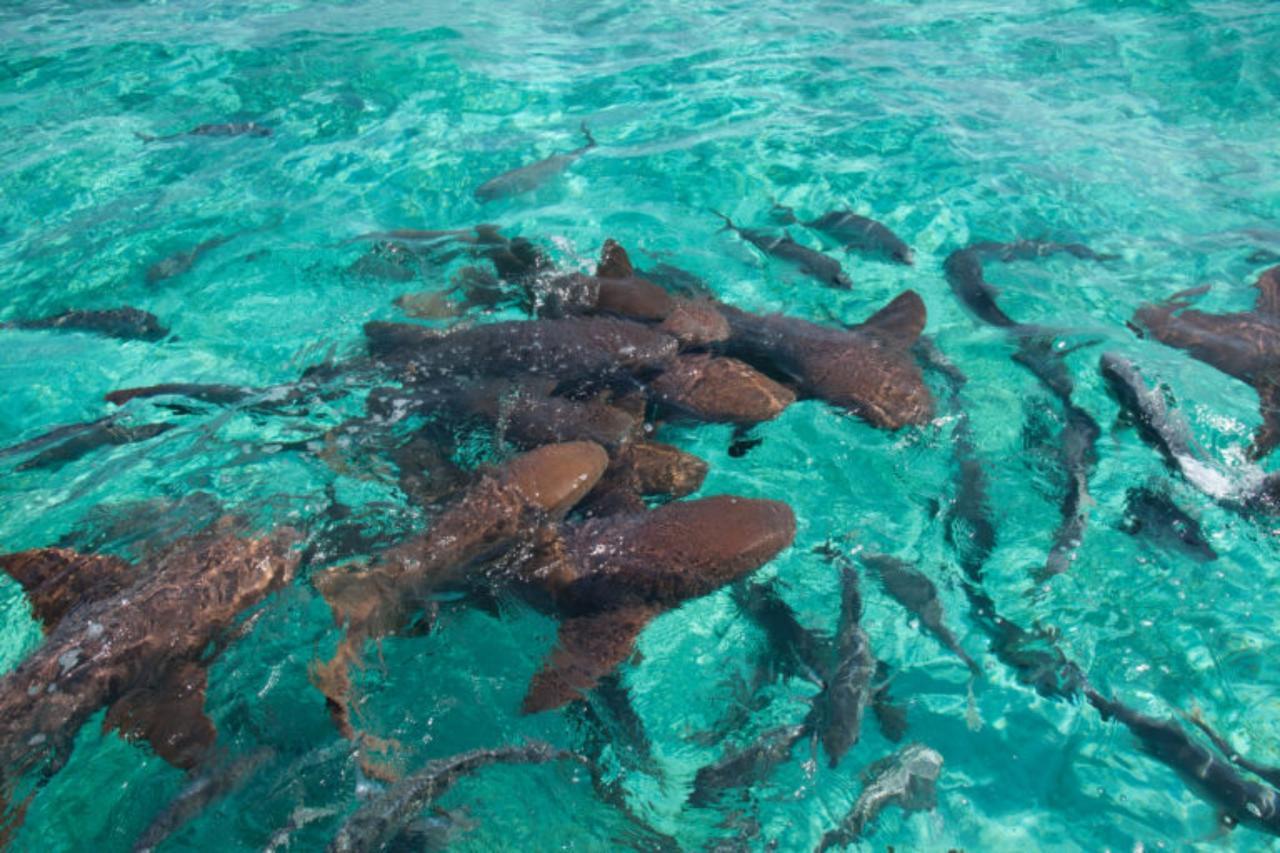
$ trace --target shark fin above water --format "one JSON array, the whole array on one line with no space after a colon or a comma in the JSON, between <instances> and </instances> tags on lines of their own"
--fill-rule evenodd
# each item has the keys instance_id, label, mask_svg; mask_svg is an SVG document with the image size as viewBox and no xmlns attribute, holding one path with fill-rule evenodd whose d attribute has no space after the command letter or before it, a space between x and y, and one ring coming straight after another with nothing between
<instances>
[{"instance_id":1,"label":"shark fin above water","mask_svg":"<svg viewBox=\"0 0 1280 853\"><path fill-rule=\"evenodd\" d=\"M169 667L154 685L137 687L125 694L109 708L103 724L104 731L115 729L127 740L147 740L156 754L175 767L188 770L197 765L210 750L216 738L216 728L203 710L207 686L207 669L195 662L185 661Z\"/></svg>"},{"instance_id":2,"label":"shark fin above water","mask_svg":"<svg viewBox=\"0 0 1280 853\"><path fill-rule=\"evenodd\" d=\"M599 278L627 279L635 276L635 271L626 250L614 240L609 239L604 244L595 275Z\"/></svg>"},{"instance_id":3,"label":"shark fin above water","mask_svg":"<svg viewBox=\"0 0 1280 853\"><path fill-rule=\"evenodd\" d=\"M862 323L855 329L874 336L888 345L903 349L911 347L923 332L926 320L926 308L920 296L914 290L906 290L900 294Z\"/></svg>"}]
</instances>

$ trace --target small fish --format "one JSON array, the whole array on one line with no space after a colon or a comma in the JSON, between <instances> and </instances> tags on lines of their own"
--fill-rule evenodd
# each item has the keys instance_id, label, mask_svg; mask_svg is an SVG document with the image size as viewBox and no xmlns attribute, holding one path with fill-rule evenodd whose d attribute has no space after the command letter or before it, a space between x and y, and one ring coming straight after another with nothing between
<instances>
[{"instance_id":1,"label":"small fish","mask_svg":"<svg viewBox=\"0 0 1280 853\"><path fill-rule=\"evenodd\" d=\"M475 191L476 199L483 203L522 194L536 189L565 170L576 160L597 144L584 121L579 128L586 138L586 145L567 153L554 155L538 161L506 172L481 184Z\"/></svg>"},{"instance_id":2,"label":"small fish","mask_svg":"<svg viewBox=\"0 0 1280 853\"><path fill-rule=\"evenodd\" d=\"M782 726L766 732L755 742L743 748L731 750L715 762L698 770L688 802L695 807L705 807L716 804L727 790L752 787L767 778L779 766L789 759L795 743L807 732L807 725Z\"/></svg>"},{"instance_id":3,"label":"small fish","mask_svg":"<svg viewBox=\"0 0 1280 853\"><path fill-rule=\"evenodd\" d=\"M862 604L857 571L843 559L839 568L841 580L841 610L835 638L835 654L834 667L823 690L815 700L811 716L816 734L820 738L832 768L836 767L846 752L858 742L865 709L871 703L878 666L871 649L869 638L861 625Z\"/></svg>"},{"instance_id":4,"label":"small fish","mask_svg":"<svg viewBox=\"0 0 1280 853\"><path fill-rule=\"evenodd\" d=\"M800 624L793 610L781 597L774 583L746 583L735 585L732 595L737 606L757 624L767 637L767 649L779 660L781 671L789 675L799 675L819 685L824 684L827 665L826 656L821 639L812 631Z\"/></svg>"},{"instance_id":5,"label":"small fish","mask_svg":"<svg viewBox=\"0 0 1280 853\"><path fill-rule=\"evenodd\" d=\"M163 136L153 136L140 133L134 134L145 143L172 141L190 136L213 137L230 137L239 136L270 137L273 133L271 128L252 122L244 123L223 123L201 124L185 132Z\"/></svg>"},{"instance_id":6,"label":"small fish","mask_svg":"<svg viewBox=\"0 0 1280 853\"><path fill-rule=\"evenodd\" d=\"M927 577L903 561L887 555L864 555L863 562L878 573L888 594L921 620L922 625L939 639L945 646L959 657L975 676L981 674L980 666L963 650L956 638L943 622L944 614L937 588Z\"/></svg>"},{"instance_id":7,"label":"small fish","mask_svg":"<svg viewBox=\"0 0 1280 853\"><path fill-rule=\"evenodd\" d=\"M270 748L261 748L247 755L241 756L232 761L206 767L192 775L187 785L151 822L134 844L134 851L150 851L159 845L212 804L240 788L274 753Z\"/></svg>"},{"instance_id":8,"label":"small fish","mask_svg":"<svg viewBox=\"0 0 1280 853\"><path fill-rule=\"evenodd\" d=\"M1132 488L1126 494L1125 516L1120 525L1121 530L1131 535L1142 535L1163 546L1175 548L1193 559L1203 562L1215 560L1218 556L1205 537L1198 522L1175 504L1167 494L1146 488Z\"/></svg>"},{"instance_id":9,"label":"small fish","mask_svg":"<svg viewBox=\"0 0 1280 853\"><path fill-rule=\"evenodd\" d=\"M379 850L412 823L429 802L443 795L460 778L492 764L540 764L562 759L578 759L573 753L555 749L546 743L532 742L526 745L474 750L431 762L415 773L402 779L363 805L343 823L328 846L330 853Z\"/></svg>"},{"instance_id":10,"label":"small fish","mask_svg":"<svg viewBox=\"0 0 1280 853\"><path fill-rule=\"evenodd\" d=\"M787 232L780 238L762 230L738 228L725 214L711 211L727 223L722 230L731 230L766 254L795 264L803 272L830 287L841 289L852 289L853 282L844 272L838 262L822 253L797 243Z\"/></svg>"},{"instance_id":11,"label":"small fish","mask_svg":"<svg viewBox=\"0 0 1280 853\"><path fill-rule=\"evenodd\" d=\"M62 330L88 332L125 340L159 341L170 333L153 314L127 306L119 308L102 310L71 310L45 318L11 321L0 325L4 327L28 330Z\"/></svg>"},{"instance_id":12,"label":"small fish","mask_svg":"<svg viewBox=\"0 0 1280 853\"><path fill-rule=\"evenodd\" d=\"M896 262L908 265L913 265L914 255L909 246L886 226L876 220L856 214L848 210L829 211L816 219L801 223L807 227L824 233L841 243L849 251L858 250L872 254L882 255ZM799 222L791 208L775 205L772 213L780 222L791 224Z\"/></svg>"},{"instance_id":13,"label":"small fish","mask_svg":"<svg viewBox=\"0 0 1280 853\"><path fill-rule=\"evenodd\" d=\"M943 764L943 757L936 751L922 744L912 743L869 766L866 772L867 782L853 807L837 828L824 834L817 848L818 853L834 846L851 844L859 838L865 828L888 806L895 804L907 811L930 810L936 807L936 786Z\"/></svg>"},{"instance_id":14,"label":"small fish","mask_svg":"<svg viewBox=\"0 0 1280 853\"><path fill-rule=\"evenodd\" d=\"M203 254L229 242L235 235L230 236L218 236L202 242L192 248L180 251L166 257L152 264L146 271L146 282L153 285L187 272Z\"/></svg>"}]
</instances>

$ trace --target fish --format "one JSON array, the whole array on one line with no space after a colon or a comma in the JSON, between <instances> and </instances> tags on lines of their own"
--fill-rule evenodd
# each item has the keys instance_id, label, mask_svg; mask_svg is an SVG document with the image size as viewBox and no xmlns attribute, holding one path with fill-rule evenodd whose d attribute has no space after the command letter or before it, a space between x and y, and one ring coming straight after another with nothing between
<instances>
[{"instance_id":1,"label":"fish","mask_svg":"<svg viewBox=\"0 0 1280 853\"><path fill-rule=\"evenodd\" d=\"M828 676L828 657L826 645L816 633L801 624L792 609L780 595L775 581L759 583L750 582L735 585L732 593L735 604L765 633L767 653L778 661L780 671L789 675L800 676L820 685L824 684Z\"/></svg>"},{"instance_id":2,"label":"fish","mask_svg":"<svg viewBox=\"0 0 1280 853\"><path fill-rule=\"evenodd\" d=\"M955 636L945 624L943 608L936 586L923 574L902 560L887 555L867 554L862 557L863 563L879 575L886 592L921 620L922 626L937 637L941 643L959 657L975 676L981 675L981 668L965 651Z\"/></svg>"},{"instance_id":3,"label":"fish","mask_svg":"<svg viewBox=\"0 0 1280 853\"><path fill-rule=\"evenodd\" d=\"M364 327L370 355L385 364L400 368L410 380L419 381L459 375L508 376L521 374L567 380L604 377L656 369L665 366L678 352L676 339L640 324L606 317L573 318L491 323L439 333L419 325L382 322L367 322Z\"/></svg>"},{"instance_id":4,"label":"fish","mask_svg":"<svg viewBox=\"0 0 1280 853\"><path fill-rule=\"evenodd\" d=\"M169 331L156 316L136 308L126 307L102 310L71 310L44 318L15 320L0 324L0 327L28 330L61 330L87 332L124 340L158 341L168 336Z\"/></svg>"},{"instance_id":5,"label":"fish","mask_svg":"<svg viewBox=\"0 0 1280 853\"><path fill-rule=\"evenodd\" d=\"M184 132L163 136L153 136L140 133L134 134L145 143L173 141L191 136L204 137L232 137L236 136L269 137L273 135L273 130L269 127L252 122L242 122L238 123L211 123L199 125Z\"/></svg>"},{"instance_id":6,"label":"fish","mask_svg":"<svg viewBox=\"0 0 1280 853\"><path fill-rule=\"evenodd\" d=\"M862 323L847 329L832 328L783 315L758 315L725 305L720 308L732 330L724 354L741 359L766 374L787 379L803 393L848 410L877 427L890 430L927 423L932 417L934 401L911 351L927 320L924 303L916 292L907 289Z\"/></svg>"},{"instance_id":7,"label":"fish","mask_svg":"<svg viewBox=\"0 0 1280 853\"><path fill-rule=\"evenodd\" d=\"M831 768L836 768L843 757L859 740L865 709L871 704L876 691L874 685L879 667L866 632L861 626L862 602L856 569L843 558L839 565L841 588L841 607L833 651L833 666L823 690L815 699L809 723L822 743Z\"/></svg>"},{"instance_id":8,"label":"fish","mask_svg":"<svg viewBox=\"0 0 1280 853\"><path fill-rule=\"evenodd\" d=\"M710 807L717 803L728 790L752 787L768 778L777 767L789 760L795 744L805 735L807 728L804 724L779 727L765 732L754 742L744 747L727 751L719 760L698 769L688 801L693 807Z\"/></svg>"},{"instance_id":9,"label":"fish","mask_svg":"<svg viewBox=\"0 0 1280 853\"><path fill-rule=\"evenodd\" d=\"M852 844L862 835L866 827L889 805L896 805L907 811L933 810L937 801L936 786L944 761L938 752L920 743L912 743L870 765L865 772L866 783L851 809L842 820L839 826L823 835L816 849L820 853L835 846Z\"/></svg>"},{"instance_id":10,"label":"fish","mask_svg":"<svg viewBox=\"0 0 1280 853\"><path fill-rule=\"evenodd\" d=\"M880 255L901 264L913 265L914 255L909 246L886 226L876 220L856 214L848 210L837 210L828 212L812 220L801 223L809 228L824 233L843 245L847 251L859 250L872 255ZM800 222L791 208L775 205L773 209L774 218L784 224L792 224Z\"/></svg>"},{"instance_id":11,"label":"fish","mask_svg":"<svg viewBox=\"0 0 1280 853\"><path fill-rule=\"evenodd\" d=\"M1194 291L1177 294L1162 303L1144 305L1135 312L1133 324L1167 346L1186 350L1192 357L1252 386L1258 395L1262 423L1255 432L1247 455L1254 461L1264 458L1280 441L1280 265L1262 271L1254 285L1257 292L1253 311L1219 314L1210 314L1188 308L1190 296Z\"/></svg>"},{"instance_id":12,"label":"fish","mask_svg":"<svg viewBox=\"0 0 1280 853\"><path fill-rule=\"evenodd\" d=\"M613 515L562 526L547 556L524 569L525 576L541 584L560 620L557 644L534 677L521 707L525 714L554 709L578 697L630 656L636 638L650 620L692 599L704 596L758 569L791 544L796 531L795 515L787 504L777 501L721 495L701 499L672 502L646 512Z\"/></svg>"},{"instance_id":13,"label":"fish","mask_svg":"<svg viewBox=\"0 0 1280 853\"><path fill-rule=\"evenodd\" d=\"M1129 489L1126 493L1125 515L1118 528L1133 536L1141 535L1162 546L1172 548L1199 562L1215 561L1218 555L1204 536L1199 522L1175 504L1169 495L1163 492L1141 487Z\"/></svg>"},{"instance_id":14,"label":"fish","mask_svg":"<svg viewBox=\"0 0 1280 853\"><path fill-rule=\"evenodd\" d=\"M1059 462L1067 478L1067 487L1059 507L1062 521L1055 532L1053 543L1044 566L1036 575L1040 582L1068 570L1075 551L1082 541L1088 518L1088 507L1093 504L1088 487L1088 481L1097 461L1096 446L1101 430L1090 414L1069 402L1066 406L1067 421L1062 431L1059 452Z\"/></svg>"},{"instance_id":15,"label":"fish","mask_svg":"<svg viewBox=\"0 0 1280 853\"><path fill-rule=\"evenodd\" d=\"M241 788L275 754L272 749L263 747L231 760L210 764L193 773L184 787L165 808L156 815L134 844L135 853L153 850L212 804Z\"/></svg>"},{"instance_id":16,"label":"fish","mask_svg":"<svg viewBox=\"0 0 1280 853\"><path fill-rule=\"evenodd\" d=\"M586 145L567 153L554 155L508 171L481 184L474 193L477 200L484 203L533 191L564 171L574 162L597 144L584 121L579 127L586 140Z\"/></svg>"},{"instance_id":17,"label":"fish","mask_svg":"<svg viewBox=\"0 0 1280 853\"><path fill-rule=\"evenodd\" d=\"M446 230L394 229L383 231L368 232L349 239L346 243L369 240L439 243L448 242L457 242L481 245L504 245L509 241L499 233L499 226L491 224L481 224L470 228Z\"/></svg>"},{"instance_id":18,"label":"fish","mask_svg":"<svg viewBox=\"0 0 1280 853\"><path fill-rule=\"evenodd\" d=\"M106 419L91 425L86 425L86 429L71 435L63 441L35 455L18 465L15 470L56 469L67 463L77 460L103 447L116 446L147 441L174 428L175 424L161 422L134 426L123 425L112 419Z\"/></svg>"},{"instance_id":19,"label":"fish","mask_svg":"<svg viewBox=\"0 0 1280 853\"><path fill-rule=\"evenodd\" d=\"M236 235L214 237L204 241L189 249L179 251L151 264L146 271L145 277L148 284L155 285L162 281L179 276L192 268L202 255L231 241Z\"/></svg>"},{"instance_id":20,"label":"fish","mask_svg":"<svg viewBox=\"0 0 1280 853\"><path fill-rule=\"evenodd\" d=\"M793 391L737 359L700 353L680 355L659 375L649 382L649 390L664 408L702 422L725 422L743 425L750 425L775 418L797 398Z\"/></svg>"},{"instance_id":21,"label":"fish","mask_svg":"<svg viewBox=\"0 0 1280 853\"><path fill-rule=\"evenodd\" d=\"M461 778L493 764L541 764L561 760L579 760L573 753L557 749L543 742L534 741L523 745L474 750L429 762L421 769L397 782L367 802L347 818L337 831L327 848L330 853L352 853L381 850L412 823L427 805L447 792Z\"/></svg>"},{"instance_id":22,"label":"fish","mask_svg":"<svg viewBox=\"0 0 1280 853\"><path fill-rule=\"evenodd\" d=\"M852 289L853 283L837 261L822 253L797 243L787 231L780 238L759 229L739 228L724 214L712 211L717 216L724 220L726 224L721 230L731 230L764 253L796 265L802 272L829 287L840 289Z\"/></svg>"},{"instance_id":23,"label":"fish","mask_svg":"<svg viewBox=\"0 0 1280 853\"><path fill-rule=\"evenodd\" d=\"M115 558L80 555L61 549L40 549L0 557L0 566L29 592L35 613L46 629L45 641L0 681L0 774L6 799L25 772L41 766L46 778L66 763L82 725L106 707L104 730L116 729L128 740L147 740L157 755L181 770L194 768L209 755L218 733L203 709L210 652L229 639L238 615L289 583L297 570L296 531L281 527L266 537L243 538L234 519L225 518L197 535L184 538L135 568ZM83 575L89 567L103 581L91 584Z\"/></svg>"},{"instance_id":24,"label":"fish","mask_svg":"<svg viewBox=\"0 0 1280 853\"><path fill-rule=\"evenodd\" d=\"M1239 775L1230 763L1190 737L1186 730L1172 719L1161 720L1140 713L1116 700L1108 699L1089 685L1083 690L1087 699L1106 719L1114 719L1126 727L1138 740L1144 752L1174 770L1196 795L1218 809L1226 825L1244 824L1273 835L1280 835L1280 790Z\"/></svg>"}]
</instances>

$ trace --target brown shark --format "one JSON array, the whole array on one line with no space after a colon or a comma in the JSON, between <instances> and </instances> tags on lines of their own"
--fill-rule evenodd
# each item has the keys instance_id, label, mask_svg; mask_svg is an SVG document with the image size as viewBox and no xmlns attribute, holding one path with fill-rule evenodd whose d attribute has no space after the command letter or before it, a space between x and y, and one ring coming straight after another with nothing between
<instances>
[{"instance_id":1,"label":"brown shark","mask_svg":"<svg viewBox=\"0 0 1280 853\"><path fill-rule=\"evenodd\" d=\"M561 517L588 493L604 472L609 460L603 448L587 441L546 446L515 457L495 472L481 475L456 502L440 514L427 532L385 552L374 565L358 568L342 566L319 573L313 582L329 604L336 622L346 628L346 635L332 659L313 667L312 680L325 695L338 728L348 737L355 737L347 706L350 694L349 666L360 661L365 641L407 629L421 608L424 594L462 579L468 566L503 551L543 522Z\"/></svg>"},{"instance_id":2,"label":"brown shark","mask_svg":"<svg viewBox=\"0 0 1280 853\"><path fill-rule=\"evenodd\" d=\"M0 324L0 327L9 327L27 330L61 330L87 332L124 340L159 341L168 335L169 331L158 318L148 312L132 307L125 307L102 310L72 310L48 317L33 319L22 319Z\"/></svg>"},{"instance_id":3,"label":"brown shark","mask_svg":"<svg viewBox=\"0 0 1280 853\"><path fill-rule=\"evenodd\" d=\"M110 557L87 556L60 549L42 549L4 556L0 565L30 591L35 613L48 631L44 643L0 682L0 767L6 796L12 794L23 773L41 766L47 775L64 765L80 728L98 709L108 708L104 726L132 739L147 739L158 755L179 768L190 769L208 754L217 732L203 710L209 647L226 638L237 616L292 579L299 560L289 547L296 535L285 529L265 538L247 539L232 532L232 523L224 520L207 531L182 540L136 569Z\"/></svg>"},{"instance_id":4,"label":"brown shark","mask_svg":"<svg viewBox=\"0 0 1280 853\"><path fill-rule=\"evenodd\" d=\"M889 429L928 422L933 412L933 400L910 349L925 326L926 306L916 292L907 290L862 323L847 330L829 328L797 318L775 315L760 316L726 306L720 306L732 329L727 351L769 373L779 374L794 382L803 393L848 409L878 427Z\"/></svg>"},{"instance_id":5,"label":"brown shark","mask_svg":"<svg viewBox=\"0 0 1280 853\"><path fill-rule=\"evenodd\" d=\"M1164 303L1143 306L1135 313L1134 322L1166 345L1186 350L1194 357L1252 386L1258 394L1263 423L1256 432L1250 452L1252 459L1264 458L1280 441L1280 266L1266 269L1256 280L1257 294L1253 311L1223 314L1211 314L1188 309L1190 292L1176 294Z\"/></svg>"},{"instance_id":6,"label":"brown shark","mask_svg":"<svg viewBox=\"0 0 1280 853\"><path fill-rule=\"evenodd\" d=\"M636 441L615 451L603 477L581 505L582 512L589 517L645 511L645 497L679 498L687 496L700 488L708 471L708 464L698 457L669 445L651 441Z\"/></svg>"},{"instance_id":7,"label":"brown shark","mask_svg":"<svg viewBox=\"0 0 1280 853\"><path fill-rule=\"evenodd\" d=\"M718 495L700 500L671 503L650 512L610 516L560 528L555 542L546 548L546 556L531 567L527 576L545 590L562 619L556 647L534 678L522 706L527 714L556 708L581 696L631 654L637 636L652 619L689 599L706 595L762 566L790 544L795 534L795 518L790 508L782 502Z\"/></svg>"},{"instance_id":8,"label":"brown shark","mask_svg":"<svg viewBox=\"0 0 1280 853\"><path fill-rule=\"evenodd\" d=\"M649 384L650 391L665 406L697 420L712 422L725 422L747 425L773 419L795 400L795 393L738 359L700 354L685 354L677 357L665 371Z\"/></svg>"}]
</instances>

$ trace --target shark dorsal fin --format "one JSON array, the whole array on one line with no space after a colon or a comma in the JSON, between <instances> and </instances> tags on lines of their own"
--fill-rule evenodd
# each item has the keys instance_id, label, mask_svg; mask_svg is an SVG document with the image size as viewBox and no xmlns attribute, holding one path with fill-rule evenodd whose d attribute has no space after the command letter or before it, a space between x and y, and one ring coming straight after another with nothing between
<instances>
[{"instance_id":1,"label":"shark dorsal fin","mask_svg":"<svg viewBox=\"0 0 1280 853\"><path fill-rule=\"evenodd\" d=\"M523 713L534 713L559 707L584 695L598 680L612 671L630 656L639 633L662 609L656 606L638 604L570 618L560 624L557 646L532 680L522 706Z\"/></svg>"},{"instance_id":2,"label":"shark dorsal fin","mask_svg":"<svg viewBox=\"0 0 1280 853\"><path fill-rule=\"evenodd\" d=\"M1280 317L1280 266L1274 266L1262 272L1254 285L1258 290L1255 311L1260 314L1264 314L1274 317Z\"/></svg>"},{"instance_id":3,"label":"shark dorsal fin","mask_svg":"<svg viewBox=\"0 0 1280 853\"><path fill-rule=\"evenodd\" d=\"M121 559L107 555L82 554L66 548L42 548L0 556L0 568L22 586L38 619L42 622L46 633L52 631L71 608L85 601L99 600L116 594L129 583L130 565Z\"/></svg>"},{"instance_id":4,"label":"shark dorsal fin","mask_svg":"<svg viewBox=\"0 0 1280 853\"><path fill-rule=\"evenodd\" d=\"M625 279L634 277L634 270L626 250L612 238L606 240L602 249L601 258L596 270L596 276L600 278L606 278Z\"/></svg>"},{"instance_id":5,"label":"shark dorsal fin","mask_svg":"<svg viewBox=\"0 0 1280 853\"><path fill-rule=\"evenodd\" d=\"M216 729L204 711L207 676L207 670L195 662L183 661L170 666L155 683L130 690L112 705L103 722L104 732L115 728L128 740L146 739L158 755L170 764L181 769L189 769L197 765L209 752L216 738Z\"/></svg>"},{"instance_id":6,"label":"shark dorsal fin","mask_svg":"<svg viewBox=\"0 0 1280 853\"><path fill-rule=\"evenodd\" d=\"M926 320L926 308L920 296L914 290L907 290L897 296L889 303L857 327L861 331L872 333L885 342L904 349L910 347L923 331Z\"/></svg>"}]
</instances>

